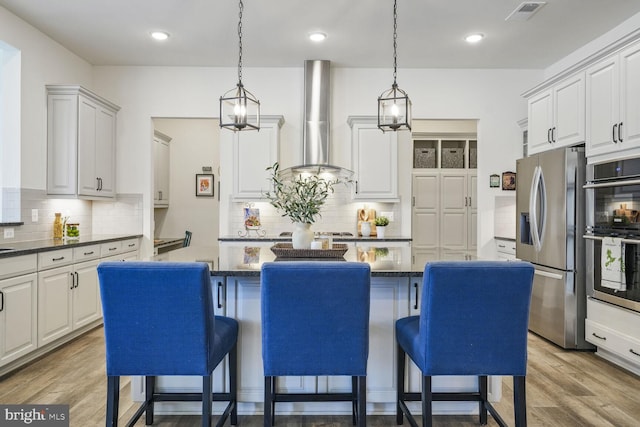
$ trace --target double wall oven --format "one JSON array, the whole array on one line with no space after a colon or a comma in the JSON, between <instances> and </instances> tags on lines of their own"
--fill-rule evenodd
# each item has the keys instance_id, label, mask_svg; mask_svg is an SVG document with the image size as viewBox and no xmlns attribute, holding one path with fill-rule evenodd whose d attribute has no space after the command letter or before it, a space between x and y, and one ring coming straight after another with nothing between
<instances>
[{"instance_id":1,"label":"double wall oven","mask_svg":"<svg viewBox=\"0 0 640 427\"><path fill-rule=\"evenodd\" d=\"M592 297L640 312L640 159L636 158L594 165L587 168L587 182L585 186L586 208L586 232L584 236L586 242L587 290ZM622 263L621 269L624 277L624 285L616 287L607 286L607 282L602 283L602 251L604 237L613 237L620 240L622 247L621 253Z\"/></svg>"}]
</instances>

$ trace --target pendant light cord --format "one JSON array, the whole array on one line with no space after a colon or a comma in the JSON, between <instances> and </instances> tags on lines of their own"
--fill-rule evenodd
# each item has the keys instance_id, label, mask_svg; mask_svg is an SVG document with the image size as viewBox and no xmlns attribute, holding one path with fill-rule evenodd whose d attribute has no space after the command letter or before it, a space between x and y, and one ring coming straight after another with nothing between
<instances>
[{"instance_id":1,"label":"pendant light cord","mask_svg":"<svg viewBox=\"0 0 640 427\"><path fill-rule=\"evenodd\" d=\"M397 17L397 0L394 0L393 18L394 24L393 44L394 58L394 70L393 75L394 81L393 86L396 87L397 85L396 81L397 73Z\"/></svg>"},{"instance_id":2,"label":"pendant light cord","mask_svg":"<svg viewBox=\"0 0 640 427\"><path fill-rule=\"evenodd\" d=\"M239 51L238 72L238 86L242 87L242 24L243 8L243 4L242 0L239 0L239 21L238 25L239 47Z\"/></svg>"}]
</instances>

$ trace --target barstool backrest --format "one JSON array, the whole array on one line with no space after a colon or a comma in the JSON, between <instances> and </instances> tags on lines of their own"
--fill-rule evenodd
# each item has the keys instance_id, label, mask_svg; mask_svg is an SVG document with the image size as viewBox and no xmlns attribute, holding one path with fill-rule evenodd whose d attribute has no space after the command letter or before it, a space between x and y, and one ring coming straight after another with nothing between
<instances>
[{"instance_id":1,"label":"barstool backrest","mask_svg":"<svg viewBox=\"0 0 640 427\"><path fill-rule=\"evenodd\" d=\"M422 369L425 375L525 375L527 359L527 330L534 269L530 263L518 261L453 261L428 263L424 269L422 303L420 315L419 347L424 365Z\"/></svg>"},{"instance_id":2,"label":"barstool backrest","mask_svg":"<svg viewBox=\"0 0 640 427\"><path fill-rule=\"evenodd\" d=\"M366 376L369 339L370 267L367 263L326 261L279 261L262 264L261 278L262 332L264 376L306 375L337 375Z\"/></svg>"},{"instance_id":3,"label":"barstool backrest","mask_svg":"<svg viewBox=\"0 0 640 427\"><path fill-rule=\"evenodd\" d=\"M213 368L214 316L209 269L207 263L137 262L103 262L98 267L98 273L103 312L106 349L107 375L113 376L130 375L210 375Z\"/></svg>"}]
</instances>

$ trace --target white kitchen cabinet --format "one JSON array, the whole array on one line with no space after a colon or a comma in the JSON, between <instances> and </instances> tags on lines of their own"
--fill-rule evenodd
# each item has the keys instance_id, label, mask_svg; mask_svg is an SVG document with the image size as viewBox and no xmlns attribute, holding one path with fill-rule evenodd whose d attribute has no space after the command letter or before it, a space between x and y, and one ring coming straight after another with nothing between
<instances>
[{"instance_id":1,"label":"white kitchen cabinet","mask_svg":"<svg viewBox=\"0 0 640 427\"><path fill-rule=\"evenodd\" d=\"M556 148L584 143L585 139L585 77L584 72L579 72L556 84L550 88L533 96L528 99L528 149L530 154L536 153Z\"/></svg>"},{"instance_id":2,"label":"white kitchen cabinet","mask_svg":"<svg viewBox=\"0 0 640 427\"><path fill-rule=\"evenodd\" d=\"M171 138L156 130L154 133L154 207L169 207L170 183L170 144Z\"/></svg>"},{"instance_id":3,"label":"white kitchen cabinet","mask_svg":"<svg viewBox=\"0 0 640 427\"><path fill-rule=\"evenodd\" d=\"M395 401L396 395L396 371L395 367L397 363L395 335L395 323L397 319L408 315L408 308L406 302L408 281L406 277L391 278L373 277L371 282L369 337L369 353L367 371L367 402L383 403ZM323 380L327 379L327 392L351 392L351 377L319 377L319 389L324 390Z\"/></svg>"},{"instance_id":4,"label":"white kitchen cabinet","mask_svg":"<svg viewBox=\"0 0 640 427\"><path fill-rule=\"evenodd\" d=\"M398 201L398 159L397 132L382 132L377 126L377 117L350 116L348 120L352 134L352 166L355 182L353 198L358 200L387 201Z\"/></svg>"},{"instance_id":5,"label":"white kitchen cabinet","mask_svg":"<svg viewBox=\"0 0 640 427\"><path fill-rule=\"evenodd\" d=\"M587 301L587 318L585 322L585 339L596 346L598 355L640 376L640 313L623 308L589 297Z\"/></svg>"},{"instance_id":6,"label":"white kitchen cabinet","mask_svg":"<svg viewBox=\"0 0 640 427\"><path fill-rule=\"evenodd\" d=\"M590 162L598 161L598 157L609 160L619 157L628 157L640 153L640 84L640 43L635 43L618 53L608 57L586 70L586 110L587 128L586 155Z\"/></svg>"},{"instance_id":7,"label":"white kitchen cabinet","mask_svg":"<svg viewBox=\"0 0 640 427\"><path fill-rule=\"evenodd\" d=\"M101 311L97 273L96 269L101 259L91 259L91 260L54 268L49 265L41 265L38 275L38 342L40 346L50 343L72 332L101 318ZM48 259L58 259L66 256L62 253L67 250L43 253ZM100 256L96 249L100 246L95 245L95 256L80 257L80 259L98 258Z\"/></svg>"},{"instance_id":8,"label":"white kitchen cabinet","mask_svg":"<svg viewBox=\"0 0 640 427\"><path fill-rule=\"evenodd\" d=\"M80 86L74 85L47 85L47 193L53 195L74 195L82 198L95 199L111 199L115 197L115 157L116 135L116 117L119 107Z\"/></svg>"},{"instance_id":9,"label":"white kitchen cabinet","mask_svg":"<svg viewBox=\"0 0 640 427\"><path fill-rule=\"evenodd\" d=\"M37 348L37 276L36 272L37 258L35 254L4 259L0 260L1 274L3 278L0 282L0 367L31 352Z\"/></svg>"},{"instance_id":10,"label":"white kitchen cabinet","mask_svg":"<svg viewBox=\"0 0 640 427\"><path fill-rule=\"evenodd\" d=\"M516 244L515 240L511 239L504 239L495 237L495 240L497 252L498 259L503 260L516 260Z\"/></svg>"},{"instance_id":11,"label":"white kitchen cabinet","mask_svg":"<svg viewBox=\"0 0 640 427\"><path fill-rule=\"evenodd\" d=\"M413 194L412 199L412 247L419 248L423 248L427 247L434 248L439 246L439 229L440 205L438 196L440 185L440 173L436 171L431 173L421 173L412 177L412 190Z\"/></svg>"},{"instance_id":12,"label":"white kitchen cabinet","mask_svg":"<svg viewBox=\"0 0 640 427\"><path fill-rule=\"evenodd\" d=\"M477 175L475 170L456 172L442 172L440 179L440 246L444 248L466 250L475 248L476 244L477 199L476 195Z\"/></svg>"},{"instance_id":13,"label":"white kitchen cabinet","mask_svg":"<svg viewBox=\"0 0 640 427\"><path fill-rule=\"evenodd\" d=\"M264 396L264 378L262 354L260 279L255 277L228 277L226 282L227 288L227 316L237 319L240 324L240 330L238 340L238 363L242 368L238 370L238 400L244 402L263 402ZM291 376L278 379L278 390L285 390L290 393L311 393L316 391L316 378L305 376ZM287 405L283 405L280 410L285 410Z\"/></svg>"},{"instance_id":14,"label":"white kitchen cabinet","mask_svg":"<svg viewBox=\"0 0 640 427\"><path fill-rule=\"evenodd\" d=\"M262 198L263 192L270 190L269 183L270 172L265 170L279 160L279 148L280 130L284 122L283 116L260 116L260 130L256 132L235 132L233 136L233 198L238 201L245 200L254 200Z\"/></svg>"}]
</instances>

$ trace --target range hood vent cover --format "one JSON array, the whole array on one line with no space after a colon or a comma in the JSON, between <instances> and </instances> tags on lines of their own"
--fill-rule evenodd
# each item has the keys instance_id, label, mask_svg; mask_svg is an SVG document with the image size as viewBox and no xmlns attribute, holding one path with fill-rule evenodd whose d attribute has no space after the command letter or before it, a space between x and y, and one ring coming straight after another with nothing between
<instances>
[{"instance_id":1,"label":"range hood vent cover","mask_svg":"<svg viewBox=\"0 0 640 427\"><path fill-rule=\"evenodd\" d=\"M521 3L510 15L505 18L505 21L513 20L514 21L525 21L529 19L543 7L548 2L542 1L530 1Z\"/></svg>"},{"instance_id":2,"label":"range hood vent cover","mask_svg":"<svg viewBox=\"0 0 640 427\"><path fill-rule=\"evenodd\" d=\"M304 64L304 101L302 146L303 156L303 164L283 170L284 174L293 173L291 174L308 173L315 174L328 173L348 179L352 179L353 171L330 164L330 87L330 60L307 60Z\"/></svg>"}]
</instances>

